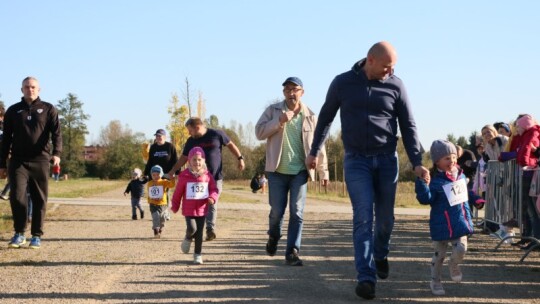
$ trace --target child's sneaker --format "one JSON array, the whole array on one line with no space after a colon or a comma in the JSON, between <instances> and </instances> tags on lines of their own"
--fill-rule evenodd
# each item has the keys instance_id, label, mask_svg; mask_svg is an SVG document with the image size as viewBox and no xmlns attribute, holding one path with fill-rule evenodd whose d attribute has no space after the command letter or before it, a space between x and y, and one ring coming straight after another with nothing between
<instances>
[{"instance_id":1,"label":"child's sneaker","mask_svg":"<svg viewBox=\"0 0 540 304\"><path fill-rule=\"evenodd\" d=\"M191 240L187 239L184 239L181 244L181 249L183 253L189 253L190 248L191 244Z\"/></svg>"},{"instance_id":2,"label":"child's sneaker","mask_svg":"<svg viewBox=\"0 0 540 304\"><path fill-rule=\"evenodd\" d=\"M141 220L144 219L144 211L140 211L140 216Z\"/></svg>"},{"instance_id":3,"label":"child's sneaker","mask_svg":"<svg viewBox=\"0 0 540 304\"><path fill-rule=\"evenodd\" d=\"M455 282L461 282L462 278L462 272L461 272L459 264L450 259L448 263L451 279Z\"/></svg>"},{"instance_id":4,"label":"child's sneaker","mask_svg":"<svg viewBox=\"0 0 540 304\"><path fill-rule=\"evenodd\" d=\"M432 280L430 283L430 288L433 295L440 296L445 295L445 291L443 287L441 282L437 282Z\"/></svg>"},{"instance_id":5,"label":"child's sneaker","mask_svg":"<svg viewBox=\"0 0 540 304\"><path fill-rule=\"evenodd\" d=\"M194 254L194 259L193 263L197 265L203 264L203 259L201 254Z\"/></svg>"},{"instance_id":6,"label":"child's sneaker","mask_svg":"<svg viewBox=\"0 0 540 304\"><path fill-rule=\"evenodd\" d=\"M10 242L8 245L9 248L20 248L22 244L23 245L26 244L26 239L23 233L15 233Z\"/></svg>"},{"instance_id":7,"label":"child's sneaker","mask_svg":"<svg viewBox=\"0 0 540 304\"><path fill-rule=\"evenodd\" d=\"M36 236L32 236L31 240L30 241L29 248L34 249L40 249L41 244L41 240L40 237Z\"/></svg>"},{"instance_id":8,"label":"child's sneaker","mask_svg":"<svg viewBox=\"0 0 540 304\"><path fill-rule=\"evenodd\" d=\"M160 238L160 230L161 229L157 228L152 229L154 230L154 238Z\"/></svg>"}]
</instances>

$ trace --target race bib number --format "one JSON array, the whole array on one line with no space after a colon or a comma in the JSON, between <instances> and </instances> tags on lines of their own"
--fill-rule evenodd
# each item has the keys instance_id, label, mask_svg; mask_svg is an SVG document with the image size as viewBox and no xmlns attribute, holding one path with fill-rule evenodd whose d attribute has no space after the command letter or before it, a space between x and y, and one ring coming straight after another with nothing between
<instances>
[{"instance_id":1,"label":"race bib number","mask_svg":"<svg viewBox=\"0 0 540 304\"><path fill-rule=\"evenodd\" d=\"M208 184L208 182L188 182L186 188L187 186L186 193L186 198L189 199L205 199L209 197Z\"/></svg>"},{"instance_id":2,"label":"race bib number","mask_svg":"<svg viewBox=\"0 0 540 304\"><path fill-rule=\"evenodd\" d=\"M460 179L460 180L444 185L443 186L444 191L450 205L453 206L461 204L468 201L468 191L466 181L465 179Z\"/></svg>"},{"instance_id":3,"label":"race bib number","mask_svg":"<svg viewBox=\"0 0 540 304\"><path fill-rule=\"evenodd\" d=\"M149 187L149 196L151 199L155 199L158 200L162 199L164 194L164 190L163 186L153 186Z\"/></svg>"}]
</instances>

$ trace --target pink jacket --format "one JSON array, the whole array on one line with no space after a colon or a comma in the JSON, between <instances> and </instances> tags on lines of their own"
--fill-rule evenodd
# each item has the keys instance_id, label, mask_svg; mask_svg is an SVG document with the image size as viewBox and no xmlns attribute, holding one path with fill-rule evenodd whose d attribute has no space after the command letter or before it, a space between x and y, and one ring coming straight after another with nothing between
<instances>
[{"instance_id":1,"label":"pink jacket","mask_svg":"<svg viewBox=\"0 0 540 304\"><path fill-rule=\"evenodd\" d=\"M218 189L215 181L211 174L207 171L202 175L196 178L187 168L178 175L177 184L172 199L171 209L175 214L182 204L182 215L187 216L206 216L208 209L207 200L211 197L216 203L219 196Z\"/></svg>"}]
</instances>

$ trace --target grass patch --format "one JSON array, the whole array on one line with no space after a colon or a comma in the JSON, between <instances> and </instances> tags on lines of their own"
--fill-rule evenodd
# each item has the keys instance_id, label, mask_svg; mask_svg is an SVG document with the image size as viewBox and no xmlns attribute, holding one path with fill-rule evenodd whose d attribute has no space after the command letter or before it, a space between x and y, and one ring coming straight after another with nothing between
<instances>
[{"instance_id":1,"label":"grass patch","mask_svg":"<svg viewBox=\"0 0 540 304\"><path fill-rule=\"evenodd\" d=\"M95 178L82 178L80 179L74 179L57 182L49 182L49 197L68 198L90 197L100 193L111 191L125 186L128 182L124 180L102 180Z\"/></svg>"},{"instance_id":2,"label":"grass patch","mask_svg":"<svg viewBox=\"0 0 540 304\"><path fill-rule=\"evenodd\" d=\"M331 182L325 193L323 188L317 186L315 182L310 182L308 185L308 190L307 197L313 199L344 203L350 203L350 199L342 183L340 182ZM397 188L395 206L402 208L430 208L429 206L418 204L414 190L414 182L399 182ZM227 201L236 201L237 197L233 195L227 196L227 190L236 190L251 191L249 186L250 182L249 180L226 180L224 183L224 192L221 196L227 198ZM243 199L239 198L237 199L241 200Z\"/></svg>"},{"instance_id":3,"label":"grass patch","mask_svg":"<svg viewBox=\"0 0 540 304\"><path fill-rule=\"evenodd\" d=\"M73 179L64 181L56 182L52 180L49 181L49 197L68 198L90 197L100 193L114 190L120 188L125 187L127 181L121 180L102 180L95 178L82 178L80 179ZM13 229L13 225L11 209L9 201L0 200L0 233L14 230ZM2 190L5 184L5 180L4 179L0 184Z\"/></svg>"},{"instance_id":4,"label":"grass patch","mask_svg":"<svg viewBox=\"0 0 540 304\"><path fill-rule=\"evenodd\" d=\"M231 194L225 191L221 194L220 195L219 200L228 202L241 203L258 203L262 201L258 199L256 199L248 198Z\"/></svg>"}]
</instances>

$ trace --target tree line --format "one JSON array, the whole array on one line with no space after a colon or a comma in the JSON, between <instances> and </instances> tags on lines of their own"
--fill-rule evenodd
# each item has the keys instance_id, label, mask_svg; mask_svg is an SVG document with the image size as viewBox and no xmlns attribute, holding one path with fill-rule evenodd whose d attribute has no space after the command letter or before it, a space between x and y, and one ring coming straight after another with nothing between
<instances>
[{"instance_id":1,"label":"tree line","mask_svg":"<svg viewBox=\"0 0 540 304\"><path fill-rule=\"evenodd\" d=\"M143 133L135 132L128 126L117 120L112 121L100 131L97 147L99 151L97 161L86 161L84 156L86 137L88 133L86 123L91 117L84 112L84 104L74 93L69 93L55 105L58 111L62 130L63 143L62 166L62 172L71 178L88 177L97 177L103 179L122 179L130 177L130 172L136 167L143 168L145 163L143 156L145 151L151 142ZM246 166L244 171L237 170L237 160L228 152L223 153L223 170L226 179L249 179L256 174L264 172L266 143L255 140L255 129L252 123L245 125L233 121L227 126L220 124L219 119L216 115L211 115L204 121L209 128L223 130L239 148L243 155ZM175 145L180 154L189 135L185 126L185 121L194 115L204 117L204 100L199 92L196 109L192 111L191 95L183 93L184 105L177 94L172 95L168 109L169 119L167 126L170 135L168 140ZM340 132L330 135L326 143L330 177L331 181L344 181L343 167L344 151ZM414 174L400 139L397 149L400 161L399 181L414 181ZM457 138L452 134L447 135L448 140L467 149L474 150L478 134L474 131L467 140L464 136ZM429 168L429 150L424 155L424 162ZM188 81L186 78L186 92L190 90ZM0 99L0 105L4 104Z\"/></svg>"}]
</instances>

